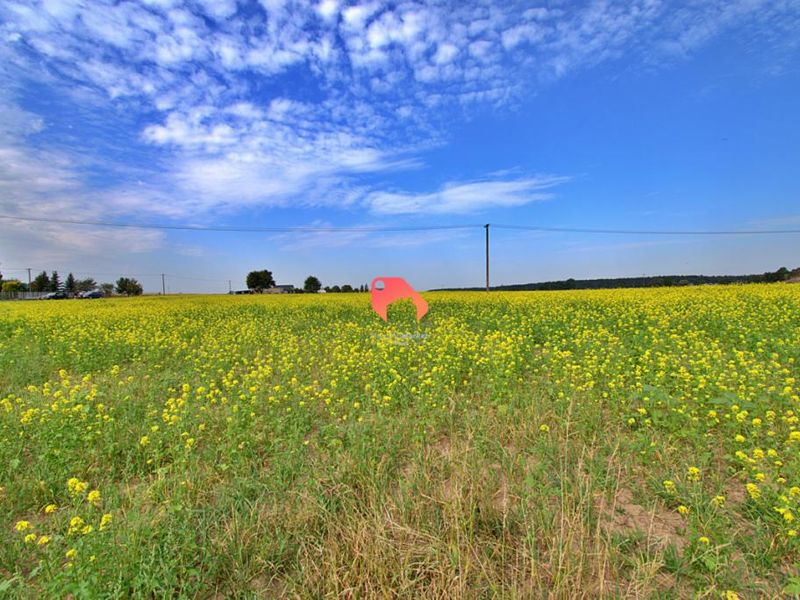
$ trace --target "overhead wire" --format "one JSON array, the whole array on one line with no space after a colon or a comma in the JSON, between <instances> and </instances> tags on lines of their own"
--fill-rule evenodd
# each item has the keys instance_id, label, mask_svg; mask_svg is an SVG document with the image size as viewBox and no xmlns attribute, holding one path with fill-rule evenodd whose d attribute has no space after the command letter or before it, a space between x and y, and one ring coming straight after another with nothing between
<instances>
[{"instance_id":1,"label":"overhead wire","mask_svg":"<svg viewBox=\"0 0 800 600\"><path fill-rule=\"evenodd\" d=\"M359 232L403 232L484 228L488 226L497 229L561 233L607 234L614 235L773 235L800 234L800 229L712 229L696 230L674 229L627 229L564 227L537 225L519 225L498 223L480 224L475 223L390 226L228 226L180 224L162 224L49 218L0 214L0 219L74 225L143 229L252 233Z\"/></svg>"}]
</instances>

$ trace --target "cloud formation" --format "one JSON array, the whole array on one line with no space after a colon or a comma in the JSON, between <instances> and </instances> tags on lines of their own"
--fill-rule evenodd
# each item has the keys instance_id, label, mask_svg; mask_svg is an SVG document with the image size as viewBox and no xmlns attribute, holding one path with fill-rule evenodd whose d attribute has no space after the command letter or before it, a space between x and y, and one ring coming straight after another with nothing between
<instances>
[{"instance_id":1,"label":"cloud formation","mask_svg":"<svg viewBox=\"0 0 800 600\"><path fill-rule=\"evenodd\" d=\"M430 193L378 192L368 195L367 202L373 212L384 214L467 214L494 207L507 208L550 199L552 195L551 188L570 180L563 176L541 176L528 178L461 182L450 182L438 191Z\"/></svg>"},{"instance_id":2,"label":"cloud formation","mask_svg":"<svg viewBox=\"0 0 800 600\"><path fill-rule=\"evenodd\" d=\"M540 200L551 183L535 178L448 184L438 191L415 194L391 191L374 180L379 174L419 165L418 150L446 141L448 124L462 111L491 110L516 102L534 87L628 53L650 63L687 54L722 32L744 23L767 36L796 26L799 12L795 3L760 0L711 0L677 7L661 0L592 0L533 8L523 2L380 1L218 0L118 2L114 0L6 0L0 8L0 81L18 88L31 80L69 94L77 104L109 107L136 115L137 129L121 134L153 151L157 164L146 185L128 183L104 193L114 211L141 210L180 217L204 211L325 204L348 207L360 197L374 213L461 213ZM48 126L34 114L27 127L13 132L13 148L19 149L28 135Z\"/></svg>"}]
</instances>

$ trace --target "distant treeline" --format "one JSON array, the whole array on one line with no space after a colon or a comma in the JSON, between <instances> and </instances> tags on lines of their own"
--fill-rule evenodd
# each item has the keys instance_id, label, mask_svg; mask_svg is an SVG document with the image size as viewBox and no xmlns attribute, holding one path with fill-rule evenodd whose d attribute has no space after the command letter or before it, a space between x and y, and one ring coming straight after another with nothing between
<instances>
[{"instance_id":1,"label":"distant treeline","mask_svg":"<svg viewBox=\"0 0 800 600\"><path fill-rule=\"evenodd\" d=\"M628 288L661 287L713 284L762 283L780 282L800 277L800 268L792 270L783 267L774 272L766 272L762 274L738 275L673 275L593 279L572 279L534 283L504 285L491 287L490 289L500 291L541 291ZM461 290L472 291L486 289L482 287L472 287L468 288L442 288L441 291L450 291Z\"/></svg>"}]
</instances>

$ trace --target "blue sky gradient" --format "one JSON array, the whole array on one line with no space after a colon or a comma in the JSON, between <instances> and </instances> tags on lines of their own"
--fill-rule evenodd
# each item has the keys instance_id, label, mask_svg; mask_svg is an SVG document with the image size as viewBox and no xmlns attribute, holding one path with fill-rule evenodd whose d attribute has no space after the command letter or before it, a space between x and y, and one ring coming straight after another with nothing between
<instances>
[{"instance_id":1,"label":"blue sky gradient","mask_svg":"<svg viewBox=\"0 0 800 600\"><path fill-rule=\"evenodd\" d=\"M262 0L103 2L8 0L0 6L0 214L119 222L241 226L402 226L485 222L583 228L688 229L800 228L800 66L800 5L790 1L733 0L684 3L653 0L564 2L365 2ZM160 289L160 272L168 273L170 291L215 292L242 286L247 270L269 267L281 283L299 284L311 273L328 285L366 283L377 275L402 275L420 289L483 284L483 231L479 229L389 233L204 233L88 227L0 220L0 272L23 277L22 267L91 274L101 281L137 274L148 292ZM495 230L492 234L493 283L653 274L740 273L800 266L799 235L723 237L593 235Z\"/></svg>"}]
</instances>

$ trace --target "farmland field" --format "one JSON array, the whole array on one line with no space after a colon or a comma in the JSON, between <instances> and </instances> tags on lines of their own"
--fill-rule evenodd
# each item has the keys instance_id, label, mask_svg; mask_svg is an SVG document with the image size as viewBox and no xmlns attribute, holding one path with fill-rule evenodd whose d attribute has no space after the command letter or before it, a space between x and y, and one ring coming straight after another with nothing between
<instances>
[{"instance_id":1,"label":"farmland field","mask_svg":"<svg viewBox=\"0 0 800 600\"><path fill-rule=\"evenodd\" d=\"M430 312L418 325L409 302L393 305L386 324L371 310L367 294L148 298L0 304L0 596L7 597L428 597L671 597L748 598L800 591L800 368L800 286L770 285L541 293L429 293Z\"/></svg>"}]
</instances>

